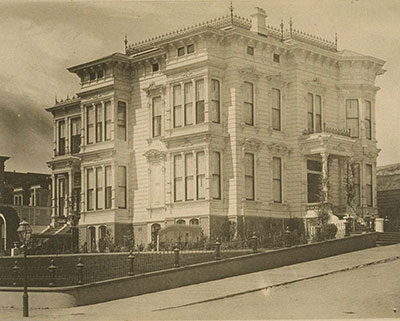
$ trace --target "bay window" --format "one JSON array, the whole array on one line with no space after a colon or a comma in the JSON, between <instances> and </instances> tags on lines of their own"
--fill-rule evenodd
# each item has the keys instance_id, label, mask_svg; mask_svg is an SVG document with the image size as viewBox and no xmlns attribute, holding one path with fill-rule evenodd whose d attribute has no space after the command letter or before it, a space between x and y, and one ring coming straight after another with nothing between
<instances>
[{"instance_id":1,"label":"bay window","mask_svg":"<svg viewBox=\"0 0 400 321\"><path fill-rule=\"evenodd\" d=\"M372 166L373 165L368 164L367 163L365 168L366 170L366 183L365 190L366 204L368 207L372 207L373 205L373 178L372 173L373 175Z\"/></svg>"},{"instance_id":2,"label":"bay window","mask_svg":"<svg viewBox=\"0 0 400 321\"><path fill-rule=\"evenodd\" d=\"M71 119L71 153L77 153L80 151L81 135L81 119L79 118L75 118Z\"/></svg>"},{"instance_id":3,"label":"bay window","mask_svg":"<svg viewBox=\"0 0 400 321\"><path fill-rule=\"evenodd\" d=\"M94 114L94 110L93 106L88 106L86 107L87 127L87 144L91 144L94 143L94 123L95 119Z\"/></svg>"},{"instance_id":4,"label":"bay window","mask_svg":"<svg viewBox=\"0 0 400 321\"><path fill-rule=\"evenodd\" d=\"M197 199L204 199L206 195L205 190L205 153L203 152L197 152L196 155L196 169L197 173L196 174L197 194Z\"/></svg>"},{"instance_id":5,"label":"bay window","mask_svg":"<svg viewBox=\"0 0 400 321\"><path fill-rule=\"evenodd\" d=\"M183 201L184 192L183 173L183 166L182 155L175 155L174 158L174 201L176 202Z\"/></svg>"},{"instance_id":6,"label":"bay window","mask_svg":"<svg viewBox=\"0 0 400 321\"><path fill-rule=\"evenodd\" d=\"M211 121L215 123L220 123L220 84L218 80L212 79L211 82Z\"/></svg>"},{"instance_id":7,"label":"bay window","mask_svg":"<svg viewBox=\"0 0 400 321\"><path fill-rule=\"evenodd\" d=\"M195 199L194 198L194 173L193 154L191 153L187 153L189 154L185 154L185 199L186 201Z\"/></svg>"},{"instance_id":8,"label":"bay window","mask_svg":"<svg viewBox=\"0 0 400 321\"><path fill-rule=\"evenodd\" d=\"M127 206L127 171L125 166L118 166L118 192L119 198L118 207L121 208L126 208Z\"/></svg>"},{"instance_id":9,"label":"bay window","mask_svg":"<svg viewBox=\"0 0 400 321\"><path fill-rule=\"evenodd\" d=\"M112 197L112 175L111 166L106 166L105 169L105 207L106 209L110 209L112 205L111 203Z\"/></svg>"},{"instance_id":10,"label":"bay window","mask_svg":"<svg viewBox=\"0 0 400 321\"><path fill-rule=\"evenodd\" d=\"M173 86L173 128L182 127L182 102L181 85L177 85Z\"/></svg>"},{"instance_id":11,"label":"bay window","mask_svg":"<svg viewBox=\"0 0 400 321\"><path fill-rule=\"evenodd\" d=\"M195 82L195 91L196 111L196 124L201 123L203 123L205 119L203 118L205 117L204 112L204 106L205 102L204 101L204 79L200 79Z\"/></svg>"},{"instance_id":12,"label":"bay window","mask_svg":"<svg viewBox=\"0 0 400 321\"><path fill-rule=\"evenodd\" d=\"M211 197L214 199L221 199L221 165L220 152L212 152L211 167Z\"/></svg>"},{"instance_id":13,"label":"bay window","mask_svg":"<svg viewBox=\"0 0 400 321\"><path fill-rule=\"evenodd\" d=\"M105 139L106 141L111 140L111 136L112 126L111 121L112 123L112 108L111 101L110 103L109 101L105 103L104 108L105 129Z\"/></svg>"},{"instance_id":14,"label":"bay window","mask_svg":"<svg viewBox=\"0 0 400 321\"><path fill-rule=\"evenodd\" d=\"M121 102L118 102L117 124L118 125L117 132L117 138L120 140L126 140L126 104L127 103L119 101Z\"/></svg>"},{"instance_id":15,"label":"bay window","mask_svg":"<svg viewBox=\"0 0 400 321\"><path fill-rule=\"evenodd\" d=\"M359 104L358 99L347 99L346 102L346 130L350 132L350 136L354 138L358 138L359 136Z\"/></svg>"},{"instance_id":16,"label":"bay window","mask_svg":"<svg viewBox=\"0 0 400 321\"><path fill-rule=\"evenodd\" d=\"M185 115L184 120L185 126L188 125L192 125L193 123L193 103L192 86L193 88L192 82L189 82L184 84L184 106L185 112L184 110Z\"/></svg>"},{"instance_id":17,"label":"bay window","mask_svg":"<svg viewBox=\"0 0 400 321\"><path fill-rule=\"evenodd\" d=\"M97 167L99 168L96 168L96 209L98 210L103 208L103 170L101 167Z\"/></svg>"},{"instance_id":18,"label":"bay window","mask_svg":"<svg viewBox=\"0 0 400 321\"><path fill-rule=\"evenodd\" d=\"M87 169L87 194L86 192L87 198L87 210L89 211L94 209L94 184L95 186L94 177L94 170L92 169Z\"/></svg>"},{"instance_id":19,"label":"bay window","mask_svg":"<svg viewBox=\"0 0 400 321\"><path fill-rule=\"evenodd\" d=\"M65 153L65 135L66 137L65 128L65 122L66 121L62 120L58 122L58 154L60 155L64 155Z\"/></svg>"},{"instance_id":20,"label":"bay window","mask_svg":"<svg viewBox=\"0 0 400 321\"><path fill-rule=\"evenodd\" d=\"M371 102L366 100L364 102L365 118L364 116L365 122L365 131L366 139L371 140L372 138L372 119Z\"/></svg>"}]
</instances>

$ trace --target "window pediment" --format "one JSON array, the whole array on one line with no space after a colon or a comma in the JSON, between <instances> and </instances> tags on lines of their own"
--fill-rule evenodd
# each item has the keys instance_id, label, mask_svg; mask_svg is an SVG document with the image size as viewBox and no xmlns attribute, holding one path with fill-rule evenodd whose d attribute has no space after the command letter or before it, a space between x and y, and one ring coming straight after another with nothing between
<instances>
[{"instance_id":1,"label":"window pediment","mask_svg":"<svg viewBox=\"0 0 400 321\"><path fill-rule=\"evenodd\" d=\"M262 141L256 138L247 138L242 141L242 146L245 150L249 150L258 151L262 145Z\"/></svg>"},{"instance_id":2,"label":"window pediment","mask_svg":"<svg viewBox=\"0 0 400 321\"><path fill-rule=\"evenodd\" d=\"M272 144L268 144L267 147L270 152L274 154L281 155L288 154L293 150L284 144L276 143L270 143Z\"/></svg>"},{"instance_id":3,"label":"window pediment","mask_svg":"<svg viewBox=\"0 0 400 321\"><path fill-rule=\"evenodd\" d=\"M240 75L243 79L250 79L255 80L262 76L262 73L256 70L258 69L254 66L250 66L248 67L240 68L237 70Z\"/></svg>"},{"instance_id":4,"label":"window pediment","mask_svg":"<svg viewBox=\"0 0 400 321\"><path fill-rule=\"evenodd\" d=\"M324 94L325 94L326 90L326 89L323 82L322 82L320 78L313 78L315 79L303 81L304 86L310 91L315 93Z\"/></svg>"},{"instance_id":5,"label":"window pediment","mask_svg":"<svg viewBox=\"0 0 400 321\"><path fill-rule=\"evenodd\" d=\"M165 95L166 90L166 86L163 84L159 84L157 85L153 82L151 82L148 87L143 88L142 90L145 91L148 97L154 96Z\"/></svg>"},{"instance_id":6,"label":"window pediment","mask_svg":"<svg viewBox=\"0 0 400 321\"><path fill-rule=\"evenodd\" d=\"M150 149L152 150L149 150L143 154L147 159L147 161L152 163L155 162L160 162L165 161L166 157L166 152L161 151L154 149Z\"/></svg>"}]
</instances>

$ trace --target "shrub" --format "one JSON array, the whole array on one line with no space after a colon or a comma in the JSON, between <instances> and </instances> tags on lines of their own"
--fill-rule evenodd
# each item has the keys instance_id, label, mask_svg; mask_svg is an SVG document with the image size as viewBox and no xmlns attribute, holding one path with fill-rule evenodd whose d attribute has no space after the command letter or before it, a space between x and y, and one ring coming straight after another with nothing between
<instances>
[{"instance_id":1,"label":"shrub","mask_svg":"<svg viewBox=\"0 0 400 321\"><path fill-rule=\"evenodd\" d=\"M334 239L337 232L337 228L335 224L326 224L321 227L321 232L320 232L322 240L325 240Z\"/></svg>"}]
</instances>

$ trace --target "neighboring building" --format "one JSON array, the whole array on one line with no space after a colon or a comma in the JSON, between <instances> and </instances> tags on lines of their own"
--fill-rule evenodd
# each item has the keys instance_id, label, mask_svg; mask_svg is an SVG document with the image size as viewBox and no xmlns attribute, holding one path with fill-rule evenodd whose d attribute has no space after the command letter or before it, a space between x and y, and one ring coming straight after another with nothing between
<instances>
[{"instance_id":1,"label":"neighboring building","mask_svg":"<svg viewBox=\"0 0 400 321\"><path fill-rule=\"evenodd\" d=\"M23 218L32 226L33 232L38 234L42 231L50 224L51 214L51 194L50 190L51 184L51 176L47 174L33 173L26 173L11 171L5 171L5 163L10 157L0 156L0 207L4 208L11 207L15 210L20 220ZM6 223L4 225L5 219L0 212L0 240L5 237ZM4 240L0 245L0 250L7 244ZM13 211L7 211L7 215L12 215Z\"/></svg>"},{"instance_id":2,"label":"neighboring building","mask_svg":"<svg viewBox=\"0 0 400 321\"><path fill-rule=\"evenodd\" d=\"M377 197L378 213L379 217L389 219L385 226L386 230L391 230L400 231L400 164L392 164L390 165L382 166L377 168Z\"/></svg>"},{"instance_id":3,"label":"neighboring building","mask_svg":"<svg viewBox=\"0 0 400 321\"><path fill-rule=\"evenodd\" d=\"M264 231L275 228L284 229L288 218L315 218L315 208L322 199L333 204L335 213L340 217L346 215L349 193L345 186L351 186L353 207L360 217L376 214L376 187L375 175L377 150L375 135L375 96L379 88L375 86L375 77L384 73L382 60L346 50L338 51L336 44L293 29L282 31L265 25L266 13L258 7L251 20L235 16L226 16L127 46L125 54L117 53L67 69L80 78L81 88L76 97L59 102L46 109L54 115L54 156L49 165L53 171L53 225L65 224L67 215L79 213L80 243L86 242L93 251L109 227L116 242L122 242L123 235L133 226L137 244L154 242L160 229L171 224L199 224L207 237L216 237L226 222L240 235L247 233L251 226L263 225ZM308 231L312 232L312 224L307 224Z\"/></svg>"}]
</instances>

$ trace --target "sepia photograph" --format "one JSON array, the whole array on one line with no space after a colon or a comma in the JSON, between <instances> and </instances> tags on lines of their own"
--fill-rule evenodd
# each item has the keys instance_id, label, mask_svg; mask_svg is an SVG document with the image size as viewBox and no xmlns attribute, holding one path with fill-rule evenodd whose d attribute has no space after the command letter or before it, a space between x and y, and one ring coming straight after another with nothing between
<instances>
[{"instance_id":1,"label":"sepia photograph","mask_svg":"<svg viewBox=\"0 0 400 321\"><path fill-rule=\"evenodd\" d=\"M0 321L29 320L41 321L220 320L393 320L400 318L400 229L400 35L400 2L396 0L283 0L23 1L0 1Z\"/></svg>"}]
</instances>

